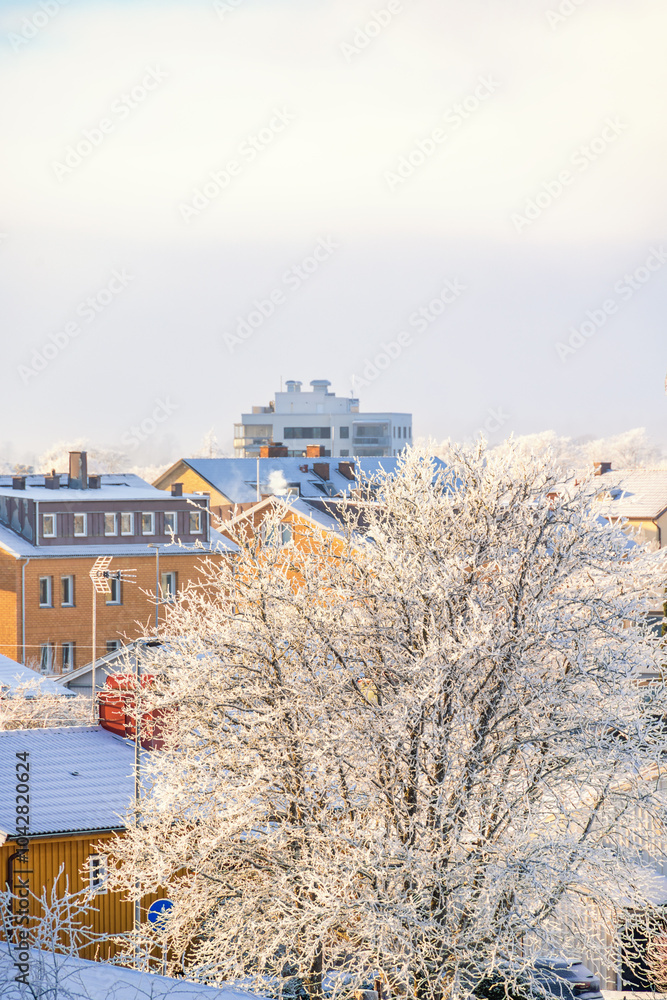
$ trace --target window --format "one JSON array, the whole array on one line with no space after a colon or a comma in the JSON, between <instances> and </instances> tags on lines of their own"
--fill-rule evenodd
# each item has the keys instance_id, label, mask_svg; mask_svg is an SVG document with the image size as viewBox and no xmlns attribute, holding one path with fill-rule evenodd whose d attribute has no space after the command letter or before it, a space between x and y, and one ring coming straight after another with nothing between
<instances>
[{"instance_id":1,"label":"window","mask_svg":"<svg viewBox=\"0 0 667 1000\"><path fill-rule=\"evenodd\" d=\"M331 439L331 429L328 425L327 427L284 427L284 439Z\"/></svg>"},{"instance_id":2,"label":"window","mask_svg":"<svg viewBox=\"0 0 667 1000\"><path fill-rule=\"evenodd\" d=\"M106 605L118 605L122 604L121 593L121 581L112 575L109 579L110 594L107 596Z\"/></svg>"},{"instance_id":3,"label":"window","mask_svg":"<svg viewBox=\"0 0 667 1000\"><path fill-rule=\"evenodd\" d=\"M189 524L190 534L198 534L202 532L202 512L197 510L198 511L190 511L189 516Z\"/></svg>"},{"instance_id":4,"label":"window","mask_svg":"<svg viewBox=\"0 0 667 1000\"><path fill-rule=\"evenodd\" d=\"M277 525L264 523L262 526L262 538L264 545L278 548L290 544L292 540L292 528L290 524L283 522Z\"/></svg>"},{"instance_id":5,"label":"window","mask_svg":"<svg viewBox=\"0 0 667 1000\"><path fill-rule=\"evenodd\" d=\"M87 515L85 514L74 514L74 535L79 537L87 535Z\"/></svg>"},{"instance_id":6,"label":"window","mask_svg":"<svg viewBox=\"0 0 667 1000\"><path fill-rule=\"evenodd\" d=\"M69 575L61 577L61 606L66 607L74 607L74 576Z\"/></svg>"},{"instance_id":7,"label":"window","mask_svg":"<svg viewBox=\"0 0 667 1000\"><path fill-rule=\"evenodd\" d=\"M40 672L45 674L53 672L53 644L49 642L40 645Z\"/></svg>"},{"instance_id":8,"label":"window","mask_svg":"<svg viewBox=\"0 0 667 1000\"><path fill-rule=\"evenodd\" d=\"M117 535L117 517L116 513L104 513L104 532L105 536L113 536Z\"/></svg>"},{"instance_id":9,"label":"window","mask_svg":"<svg viewBox=\"0 0 667 1000\"><path fill-rule=\"evenodd\" d=\"M142 513L141 517L142 535L154 535L154 525L155 515L151 511L146 513Z\"/></svg>"},{"instance_id":10,"label":"window","mask_svg":"<svg viewBox=\"0 0 667 1000\"><path fill-rule=\"evenodd\" d=\"M89 887L91 892L98 895L107 893L107 884L108 878L107 859L107 855L90 855L88 860L89 864Z\"/></svg>"},{"instance_id":11,"label":"window","mask_svg":"<svg viewBox=\"0 0 667 1000\"><path fill-rule=\"evenodd\" d=\"M340 457L349 457L349 450L347 449L340 449Z\"/></svg>"},{"instance_id":12,"label":"window","mask_svg":"<svg viewBox=\"0 0 667 1000\"><path fill-rule=\"evenodd\" d=\"M176 533L177 529L177 512L164 513L164 534Z\"/></svg>"},{"instance_id":13,"label":"window","mask_svg":"<svg viewBox=\"0 0 667 1000\"><path fill-rule=\"evenodd\" d=\"M176 572L166 572L161 574L161 595L164 602L170 603L174 601L176 596Z\"/></svg>"},{"instance_id":14,"label":"window","mask_svg":"<svg viewBox=\"0 0 667 1000\"><path fill-rule=\"evenodd\" d=\"M114 652L120 648L120 640L114 640L106 640L106 649L107 653Z\"/></svg>"},{"instance_id":15,"label":"window","mask_svg":"<svg viewBox=\"0 0 667 1000\"><path fill-rule=\"evenodd\" d=\"M398 427L397 430L397 435L400 440L401 437L401 427Z\"/></svg>"},{"instance_id":16,"label":"window","mask_svg":"<svg viewBox=\"0 0 667 1000\"><path fill-rule=\"evenodd\" d=\"M121 535L130 535L134 534L134 517L133 513L121 513L120 518L120 529Z\"/></svg>"},{"instance_id":17,"label":"window","mask_svg":"<svg viewBox=\"0 0 667 1000\"><path fill-rule=\"evenodd\" d=\"M42 536L45 538L56 537L57 531L57 514L42 514Z\"/></svg>"},{"instance_id":18,"label":"window","mask_svg":"<svg viewBox=\"0 0 667 1000\"><path fill-rule=\"evenodd\" d=\"M74 668L74 649L75 645L74 642L64 642L62 645L62 673L71 672Z\"/></svg>"},{"instance_id":19,"label":"window","mask_svg":"<svg viewBox=\"0 0 667 1000\"><path fill-rule=\"evenodd\" d=\"M339 437L342 439L349 439L349 426L341 426L339 430Z\"/></svg>"},{"instance_id":20,"label":"window","mask_svg":"<svg viewBox=\"0 0 667 1000\"><path fill-rule=\"evenodd\" d=\"M49 576L39 577L39 607L53 607L53 599L52 586L53 578Z\"/></svg>"}]
</instances>

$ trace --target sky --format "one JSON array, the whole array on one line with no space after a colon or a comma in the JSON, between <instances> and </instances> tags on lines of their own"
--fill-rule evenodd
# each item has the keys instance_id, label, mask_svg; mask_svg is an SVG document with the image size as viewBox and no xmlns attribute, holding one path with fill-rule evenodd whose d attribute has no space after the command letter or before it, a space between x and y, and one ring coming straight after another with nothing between
<instances>
[{"instance_id":1,"label":"sky","mask_svg":"<svg viewBox=\"0 0 667 1000\"><path fill-rule=\"evenodd\" d=\"M0 0L0 132L2 136L0 242L2 353L0 459L28 462L58 440L87 439L92 446L122 449L133 462L169 462L193 452L211 427L230 454L234 424L253 404L267 405L282 380L328 378L337 393L360 396L361 410L412 412L415 437L470 439L482 430L490 440L542 431L596 439L642 425L665 446L665 292L667 277L667 196L664 182L667 7L662 0L259 0Z\"/></svg>"}]
</instances>

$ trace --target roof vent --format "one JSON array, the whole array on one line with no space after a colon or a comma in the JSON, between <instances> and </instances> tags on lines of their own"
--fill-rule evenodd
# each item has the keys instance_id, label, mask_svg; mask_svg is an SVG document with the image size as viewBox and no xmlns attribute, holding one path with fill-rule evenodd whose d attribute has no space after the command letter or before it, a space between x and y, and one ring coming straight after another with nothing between
<instances>
[{"instance_id":1,"label":"roof vent","mask_svg":"<svg viewBox=\"0 0 667 1000\"><path fill-rule=\"evenodd\" d=\"M611 471L612 466L612 462L594 462L595 474L596 476L600 476L607 473Z\"/></svg>"},{"instance_id":2,"label":"roof vent","mask_svg":"<svg viewBox=\"0 0 667 1000\"><path fill-rule=\"evenodd\" d=\"M181 482L171 483L171 496L176 497L183 497L183 483Z\"/></svg>"},{"instance_id":3,"label":"roof vent","mask_svg":"<svg viewBox=\"0 0 667 1000\"><path fill-rule=\"evenodd\" d=\"M286 389L288 393L297 393L301 391L302 382L297 380L287 380L285 384L286 384Z\"/></svg>"},{"instance_id":4,"label":"roof vent","mask_svg":"<svg viewBox=\"0 0 667 1000\"><path fill-rule=\"evenodd\" d=\"M309 468L308 464L303 464L299 466L299 471L303 473L307 473L309 469Z\"/></svg>"},{"instance_id":5,"label":"roof vent","mask_svg":"<svg viewBox=\"0 0 667 1000\"><path fill-rule=\"evenodd\" d=\"M101 475L92 475L88 477L88 489L101 489Z\"/></svg>"},{"instance_id":6,"label":"roof vent","mask_svg":"<svg viewBox=\"0 0 667 1000\"><path fill-rule=\"evenodd\" d=\"M316 392L326 393L327 390L331 383L329 380L322 379L311 380L310 384L313 388L313 391Z\"/></svg>"},{"instance_id":7,"label":"roof vent","mask_svg":"<svg viewBox=\"0 0 667 1000\"><path fill-rule=\"evenodd\" d=\"M26 476L15 476L12 480L12 488L15 490L26 490Z\"/></svg>"},{"instance_id":8,"label":"roof vent","mask_svg":"<svg viewBox=\"0 0 667 1000\"><path fill-rule=\"evenodd\" d=\"M87 461L87 453L84 451L75 451L69 453L69 470L68 485L70 489L84 489L88 489Z\"/></svg>"}]
</instances>

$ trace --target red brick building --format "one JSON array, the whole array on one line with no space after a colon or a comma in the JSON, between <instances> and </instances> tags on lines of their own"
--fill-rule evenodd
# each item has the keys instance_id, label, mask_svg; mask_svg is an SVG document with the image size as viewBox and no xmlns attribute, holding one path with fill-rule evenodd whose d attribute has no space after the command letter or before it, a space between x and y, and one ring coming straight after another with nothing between
<instances>
[{"instance_id":1,"label":"red brick building","mask_svg":"<svg viewBox=\"0 0 667 1000\"><path fill-rule=\"evenodd\" d=\"M208 494L199 493L184 494L179 483L167 494L133 475L87 476L85 453L71 453L69 474L0 477L0 652L46 673L66 673L91 661L94 588L89 574L98 557L112 557L107 569L107 593L96 593L96 656L100 656L142 633L143 627L154 625L156 583L160 596L159 615L163 615L171 597L189 582L198 580L201 557L226 558L236 547L210 527Z\"/></svg>"}]
</instances>

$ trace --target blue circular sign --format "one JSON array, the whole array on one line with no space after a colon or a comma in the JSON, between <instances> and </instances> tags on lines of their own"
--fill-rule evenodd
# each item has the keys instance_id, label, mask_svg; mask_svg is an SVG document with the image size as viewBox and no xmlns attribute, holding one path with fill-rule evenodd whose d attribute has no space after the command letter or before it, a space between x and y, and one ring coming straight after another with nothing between
<instances>
[{"instance_id":1,"label":"blue circular sign","mask_svg":"<svg viewBox=\"0 0 667 1000\"><path fill-rule=\"evenodd\" d=\"M170 911L173 907L173 902L168 899L158 899L152 903L148 909L147 914L148 921L154 925L165 923Z\"/></svg>"}]
</instances>

